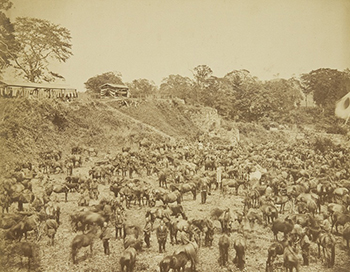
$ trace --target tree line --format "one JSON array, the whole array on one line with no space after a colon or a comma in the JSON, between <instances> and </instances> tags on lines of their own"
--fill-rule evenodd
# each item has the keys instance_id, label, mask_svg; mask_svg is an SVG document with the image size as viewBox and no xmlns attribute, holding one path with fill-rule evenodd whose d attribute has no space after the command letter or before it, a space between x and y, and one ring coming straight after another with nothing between
<instances>
[{"instance_id":1,"label":"tree line","mask_svg":"<svg viewBox=\"0 0 350 272\"><path fill-rule=\"evenodd\" d=\"M198 65L192 71L192 78L173 74L163 78L160 86L147 79L136 79L126 84L129 88L132 97L140 98L153 97L184 99L186 103L203 105L215 108L219 114L230 120L243 121L282 121L295 123L307 121L313 123L319 117L325 116L330 123L336 122L334 115L335 102L350 91L350 69L340 70L328 68L320 68L296 77L285 79L277 78L266 81L262 81L245 69L233 70L222 77L216 77L209 65ZM22 17L16 18L13 23L5 14L14 6L10 0L0 0L0 53L0 77L5 69L12 68L25 79L31 82L49 82L65 78L48 67L52 61L66 62L72 55L71 32L66 28L41 19ZM107 72L88 79L85 83L86 90L91 93L99 93L101 85L105 83L123 84L121 73ZM317 107L306 110L300 104L311 95ZM306 113L313 112L310 116Z\"/></svg>"},{"instance_id":2,"label":"tree line","mask_svg":"<svg viewBox=\"0 0 350 272\"><path fill-rule=\"evenodd\" d=\"M177 75L169 75L163 79L159 87L147 79L136 79L126 84L129 88L132 97L137 98L151 97L166 98L179 98L190 104L198 104L215 108L219 114L230 120L241 121L271 121L292 123L315 122L314 118L322 116L327 117L329 123L335 122L334 109L336 101L342 97L350 91L350 69L340 70L328 68L322 68L288 79L276 78L271 80L263 81L252 75L247 69L229 71L224 77L215 77L211 68L207 65L199 65L192 70L193 78ZM123 84L121 73L108 72L88 79L85 85L89 93L99 93L99 86L105 83ZM310 105L313 101L317 107L305 109L302 104L311 95Z\"/></svg>"}]
</instances>

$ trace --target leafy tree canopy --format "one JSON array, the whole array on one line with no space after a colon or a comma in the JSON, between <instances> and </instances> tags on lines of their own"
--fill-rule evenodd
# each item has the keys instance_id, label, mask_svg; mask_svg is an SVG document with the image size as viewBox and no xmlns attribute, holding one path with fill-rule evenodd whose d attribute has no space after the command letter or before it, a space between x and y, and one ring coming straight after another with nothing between
<instances>
[{"instance_id":1,"label":"leafy tree canopy","mask_svg":"<svg viewBox=\"0 0 350 272\"><path fill-rule=\"evenodd\" d=\"M66 62L72 54L71 47L71 38L70 31L62 26L53 24L46 20L33 18L21 17L16 19L15 26L15 38L19 45L19 49L13 65L21 73L31 82L53 81L58 77L62 78L63 77L49 70L49 60L57 60L60 62Z\"/></svg>"},{"instance_id":2,"label":"leafy tree canopy","mask_svg":"<svg viewBox=\"0 0 350 272\"><path fill-rule=\"evenodd\" d=\"M350 86L349 82L350 78L350 74L348 70L342 71L338 71L337 69L323 68L319 68L321 69L314 70L309 73L305 74L301 76L302 83L306 86L307 92L312 92L315 103L320 106L331 111L333 111L336 101L342 97L350 91Z\"/></svg>"},{"instance_id":3,"label":"leafy tree canopy","mask_svg":"<svg viewBox=\"0 0 350 272\"><path fill-rule=\"evenodd\" d=\"M181 76L182 75L169 75L169 76L163 79L161 84L160 87L160 94L163 96L170 97L174 96L182 99L186 99L188 97L188 93L191 88L193 84L192 80L190 78Z\"/></svg>"},{"instance_id":4,"label":"leafy tree canopy","mask_svg":"<svg viewBox=\"0 0 350 272\"><path fill-rule=\"evenodd\" d=\"M201 88L207 87L206 86L207 80L212 76L213 72L211 68L207 65L199 65L194 68L193 72L192 72L197 85Z\"/></svg>"},{"instance_id":5,"label":"leafy tree canopy","mask_svg":"<svg viewBox=\"0 0 350 272\"><path fill-rule=\"evenodd\" d=\"M132 97L147 97L156 93L157 89L157 88L154 82L147 79L136 79L132 81L132 83L127 84L129 88L131 96Z\"/></svg>"},{"instance_id":6,"label":"leafy tree canopy","mask_svg":"<svg viewBox=\"0 0 350 272\"><path fill-rule=\"evenodd\" d=\"M99 93L100 91L100 86L106 83L117 84L123 84L122 77L121 73L117 72L107 72L100 75L95 76L87 80L88 81L84 83L86 88L88 92L95 93Z\"/></svg>"},{"instance_id":7,"label":"leafy tree canopy","mask_svg":"<svg viewBox=\"0 0 350 272\"><path fill-rule=\"evenodd\" d=\"M16 52L18 48L15 40L14 31L14 26L4 12L8 10L12 7L12 3L8 0L0 0L0 57L0 73L2 73L4 69L10 65L10 60L14 60L16 56Z\"/></svg>"},{"instance_id":8,"label":"leafy tree canopy","mask_svg":"<svg viewBox=\"0 0 350 272\"><path fill-rule=\"evenodd\" d=\"M12 9L13 3L9 0L0 0L0 10L4 10L6 11L10 9L11 7Z\"/></svg>"}]
</instances>

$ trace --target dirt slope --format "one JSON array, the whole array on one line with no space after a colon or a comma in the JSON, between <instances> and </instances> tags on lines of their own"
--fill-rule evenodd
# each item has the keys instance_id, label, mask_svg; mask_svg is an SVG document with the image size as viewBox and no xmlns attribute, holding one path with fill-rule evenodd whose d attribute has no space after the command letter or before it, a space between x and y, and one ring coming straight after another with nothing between
<instances>
[{"instance_id":1,"label":"dirt slope","mask_svg":"<svg viewBox=\"0 0 350 272\"><path fill-rule=\"evenodd\" d=\"M122 107L114 100L92 100L84 96L77 100L69 103L46 99L42 100L30 99L0 99L0 152L3 156L0 160L0 174L11 168L15 161L34 161L39 159L39 152L51 150L60 150L65 154L69 154L72 147L77 145L96 148L104 152L113 150L118 151L123 146L127 145L131 146L135 145L144 138L154 141L167 140L174 138L192 140L209 130L210 123L219 125L221 119L216 115L211 118L207 114L210 110L203 108L195 108L185 105L176 105L171 101L140 102L137 106Z\"/></svg>"}]
</instances>

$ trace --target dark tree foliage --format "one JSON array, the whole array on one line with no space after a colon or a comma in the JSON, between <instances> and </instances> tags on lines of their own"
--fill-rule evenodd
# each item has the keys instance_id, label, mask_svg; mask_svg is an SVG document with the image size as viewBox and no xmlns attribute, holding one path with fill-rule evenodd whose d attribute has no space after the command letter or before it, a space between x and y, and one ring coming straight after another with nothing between
<instances>
[{"instance_id":1,"label":"dark tree foliage","mask_svg":"<svg viewBox=\"0 0 350 272\"><path fill-rule=\"evenodd\" d=\"M131 97L138 98L145 98L156 94L157 88L154 82L147 79L135 79L130 83L126 84L128 85L131 96Z\"/></svg>"},{"instance_id":2,"label":"dark tree foliage","mask_svg":"<svg viewBox=\"0 0 350 272\"><path fill-rule=\"evenodd\" d=\"M48 68L49 63L53 60L56 60L60 62L65 62L73 55L71 50L72 44L70 43L71 39L70 31L62 26L54 24L46 20L33 18L21 17L16 19L15 26L15 38L19 45L19 49L13 65L17 70L23 73L25 78L31 82L38 82L45 81L47 82L54 81L57 77L62 78L62 77Z\"/></svg>"},{"instance_id":3,"label":"dark tree foliage","mask_svg":"<svg viewBox=\"0 0 350 272\"><path fill-rule=\"evenodd\" d=\"M14 26L4 12L8 10L12 7L12 2L5 0L0 0L0 57L0 74L7 67L10 65L10 61L16 59L16 52L18 49L14 34Z\"/></svg>"},{"instance_id":4,"label":"dark tree foliage","mask_svg":"<svg viewBox=\"0 0 350 272\"><path fill-rule=\"evenodd\" d=\"M323 107L329 113L334 112L334 106L337 100L338 100L350 91L350 87L349 80L350 78L348 70L343 71L339 71L335 69L325 68L319 68L321 69L314 70L309 73L305 74L301 76L302 83L305 85L308 92L312 92L315 103L319 106Z\"/></svg>"},{"instance_id":5,"label":"dark tree foliage","mask_svg":"<svg viewBox=\"0 0 350 272\"><path fill-rule=\"evenodd\" d=\"M282 113L284 112L288 112L292 110L298 106L303 98L302 94L302 90L299 85L296 79L292 79L288 80L284 79L277 79L268 81L263 84L265 90L270 99L269 99L268 103L271 111Z\"/></svg>"},{"instance_id":6,"label":"dark tree foliage","mask_svg":"<svg viewBox=\"0 0 350 272\"><path fill-rule=\"evenodd\" d=\"M101 85L106 84L104 83L119 84L123 84L122 77L123 76L119 73L113 72L108 72L92 77L85 82L85 87L89 93L99 93Z\"/></svg>"},{"instance_id":7,"label":"dark tree foliage","mask_svg":"<svg viewBox=\"0 0 350 272\"><path fill-rule=\"evenodd\" d=\"M11 7L12 9L13 3L9 0L0 0L0 10L4 10L6 11L10 9Z\"/></svg>"},{"instance_id":8,"label":"dark tree foliage","mask_svg":"<svg viewBox=\"0 0 350 272\"><path fill-rule=\"evenodd\" d=\"M164 97L177 97L181 99L187 100L189 96L189 92L192 88L193 84L193 82L190 78L181 76L182 75L169 75L169 76L163 79L161 84L160 87L160 95Z\"/></svg>"}]
</instances>

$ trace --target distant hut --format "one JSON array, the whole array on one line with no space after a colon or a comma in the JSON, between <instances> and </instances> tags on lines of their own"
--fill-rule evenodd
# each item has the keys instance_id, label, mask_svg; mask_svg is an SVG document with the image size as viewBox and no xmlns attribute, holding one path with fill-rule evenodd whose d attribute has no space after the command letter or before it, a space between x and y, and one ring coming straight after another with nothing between
<instances>
[{"instance_id":1,"label":"distant hut","mask_svg":"<svg viewBox=\"0 0 350 272\"><path fill-rule=\"evenodd\" d=\"M124 98L129 98L130 96L129 88L126 85L122 84L116 84L106 83L100 86L100 96L103 97L114 97L119 98L117 97Z\"/></svg>"},{"instance_id":2,"label":"distant hut","mask_svg":"<svg viewBox=\"0 0 350 272\"><path fill-rule=\"evenodd\" d=\"M46 83L19 82L13 82L6 80L0 80L0 97L9 98L27 97L28 98L48 98L55 99L70 100L78 97L77 89L65 85L61 85Z\"/></svg>"}]
</instances>

